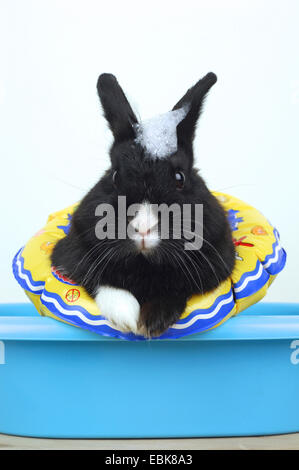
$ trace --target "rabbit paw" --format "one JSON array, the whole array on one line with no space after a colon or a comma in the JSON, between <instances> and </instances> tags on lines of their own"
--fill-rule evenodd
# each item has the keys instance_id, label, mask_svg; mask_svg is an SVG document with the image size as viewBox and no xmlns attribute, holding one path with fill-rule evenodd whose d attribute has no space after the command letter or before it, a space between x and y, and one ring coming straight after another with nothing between
<instances>
[{"instance_id":1,"label":"rabbit paw","mask_svg":"<svg viewBox=\"0 0 299 470\"><path fill-rule=\"evenodd\" d=\"M95 300L99 308L101 313L106 319L112 323L115 328L124 332L132 331L133 333L137 333L137 326L139 321L140 309L139 303L132 293L126 290L108 286L101 286L98 291L95 297Z\"/></svg>"},{"instance_id":2,"label":"rabbit paw","mask_svg":"<svg viewBox=\"0 0 299 470\"><path fill-rule=\"evenodd\" d=\"M179 319L185 308L186 304L186 299L175 299L174 302L168 299L156 299L141 306L139 323L138 326L138 332L147 338L158 337L160 336Z\"/></svg>"}]
</instances>

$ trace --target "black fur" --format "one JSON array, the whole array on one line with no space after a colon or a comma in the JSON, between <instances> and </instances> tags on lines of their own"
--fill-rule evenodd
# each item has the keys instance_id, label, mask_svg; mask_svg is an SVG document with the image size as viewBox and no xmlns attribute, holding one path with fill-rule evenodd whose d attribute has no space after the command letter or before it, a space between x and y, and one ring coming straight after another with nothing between
<instances>
[{"instance_id":1,"label":"black fur","mask_svg":"<svg viewBox=\"0 0 299 470\"><path fill-rule=\"evenodd\" d=\"M216 76L210 73L191 88L175 107L176 109L187 103L189 107L189 112L177 128L178 140L178 150L174 155L161 159L150 158L142 147L134 142L137 119L115 78L107 74L100 76L98 83L98 91L105 114L115 139L110 151L111 166L99 181L82 200L72 219L71 228L67 236L58 242L52 254L52 263L85 288L91 296L95 296L99 285L108 285L128 290L136 297L141 306L140 321L148 336L159 335L178 319L184 310L188 299L194 293L205 293L215 288L224 280L229 277L234 267L235 255L231 232L225 212L217 200L211 193L193 165L193 153L192 144L197 120L202 107L203 100L208 90L216 81ZM146 256L138 251L131 239L98 241L95 234L95 226L99 219L95 214L96 207L102 203L111 203L117 212L117 195L125 195L128 205L146 200L153 204L204 204L203 231L204 242L201 250L189 252L183 249L184 239L163 240L150 254ZM175 173L178 169L185 173L185 186L178 191L175 180ZM116 185L112 176L117 169Z\"/></svg>"}]
</instances>

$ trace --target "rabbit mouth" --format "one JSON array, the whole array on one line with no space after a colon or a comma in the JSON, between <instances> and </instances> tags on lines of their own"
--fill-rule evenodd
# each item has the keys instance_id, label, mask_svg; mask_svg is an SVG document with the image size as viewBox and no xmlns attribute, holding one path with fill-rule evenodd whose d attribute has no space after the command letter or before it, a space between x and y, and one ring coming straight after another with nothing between
<instances>
[{"instance_id":1,"label":"rabbit mouth","mask_svg":"<svg viewBox=\"0 0 299 470\"><path fill-rule=\"evenodd\" d=\"M149 230L145 233L144 233L137 231L133 234L132 234L130 238L134 242L135 246L139 252L145 255L147 255L152 252L157 248L160 243L160 238L159 236L157 226L153 229Z\"/></svg>"}]
</instances>

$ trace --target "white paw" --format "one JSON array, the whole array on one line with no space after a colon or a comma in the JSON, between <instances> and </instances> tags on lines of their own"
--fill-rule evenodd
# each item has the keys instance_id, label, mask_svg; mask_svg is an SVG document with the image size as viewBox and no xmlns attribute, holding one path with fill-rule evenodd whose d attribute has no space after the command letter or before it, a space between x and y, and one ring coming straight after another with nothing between
<instances>
[{"instance_id":1,"label":"white paw","mask_svg":"<svg viewBox=\"0 0 299 470\"><path fill-rule=\"evenodd\" d=\"M131 331L137 334L137 328L140 312L140 307L139 303L132 293L126 290L108 286L101 286L96 295L95 300L100 310L101 314L117 328L122 331Z\"/></svg>"}]
</instances>

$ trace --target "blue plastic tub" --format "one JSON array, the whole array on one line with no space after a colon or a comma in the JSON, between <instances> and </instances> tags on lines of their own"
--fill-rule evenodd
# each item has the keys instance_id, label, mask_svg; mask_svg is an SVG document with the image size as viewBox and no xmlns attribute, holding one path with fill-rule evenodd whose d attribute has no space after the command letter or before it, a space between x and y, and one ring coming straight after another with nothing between
<instances>
[{"instance_id":1,"label":"blue plastic tub","mask_svg":"<svg viewBox=\"0 0 299 470\"><path fill-rule=\"evenodd\" d=\"M221 436L286 433L299 431L299 305L259 303L212 331L174 340L159 340L143 342L130 342L105 337L38 315L31 304L0 304L0 432L28 436L66 438L123 438Z\"/></svg>"}]
</instances>

